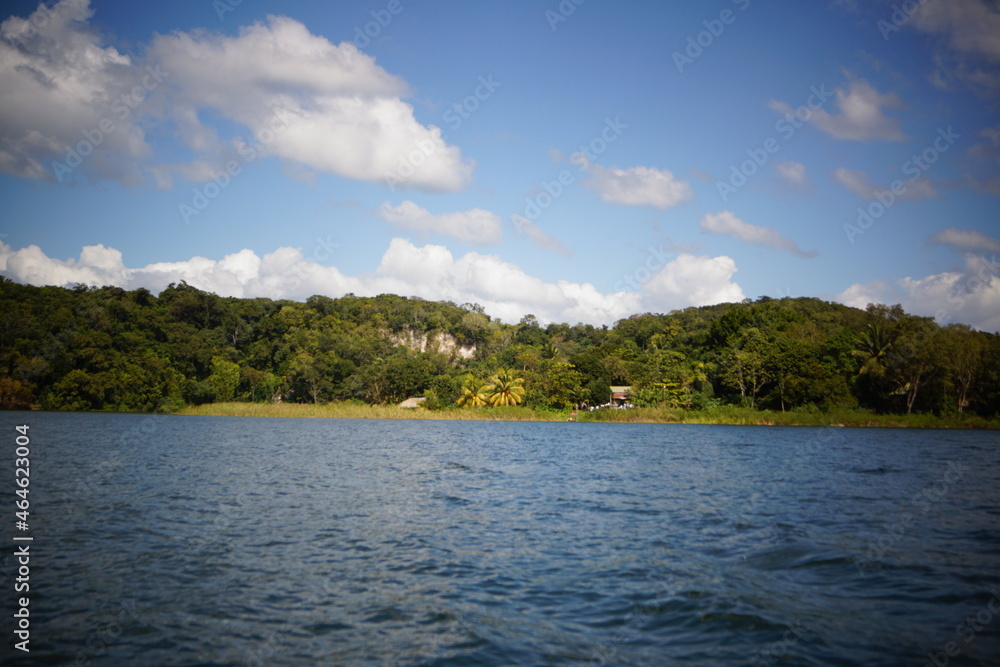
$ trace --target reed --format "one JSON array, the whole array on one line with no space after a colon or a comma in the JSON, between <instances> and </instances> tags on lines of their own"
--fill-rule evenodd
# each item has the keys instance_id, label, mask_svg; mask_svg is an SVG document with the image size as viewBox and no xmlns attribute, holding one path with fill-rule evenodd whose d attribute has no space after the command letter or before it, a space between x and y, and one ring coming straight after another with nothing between
<instances>
[{"instance_id":1,"label":"reed","mask_svg":"<svg viewBox=\"0 0 1000 667\"><path fill-rule=\"evenodd\" d=\"M1000 429L1000 420L989 420L973 415L952 415L939 417L931 414L889 415L878 414L863 410L840 409L827 412L815 411L781 411L758 410L734 406L721 406L704 410L686 410L666 408L639 408L627 410L604 410L582 413L578 421L641 423L672 423L750 425L820 426L923 428Z\"/></svg>"},{"instance_id":2,"label":"reed","mask_svg":"<svg viewBox=\"0 0 1000 667\"><path fill-rule=\"evenodd\" d=\"M380 419L459 420L492 421L565 421L569 415L569 411L534 410L529 408L514 406L486 408L456 408L440 410L406 409L384 405L371 405L353 402L336 402L325 404L259 403L226 402L184 407L176 413L183 415L252 417L315 418Z\"/></svg>"}]
</instances>

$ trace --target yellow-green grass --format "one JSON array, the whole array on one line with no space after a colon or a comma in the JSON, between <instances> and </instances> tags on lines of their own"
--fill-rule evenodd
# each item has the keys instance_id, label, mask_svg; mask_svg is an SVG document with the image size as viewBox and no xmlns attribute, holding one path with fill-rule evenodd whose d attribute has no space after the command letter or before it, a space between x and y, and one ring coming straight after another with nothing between
<instances>
[{"instance_id":1,"label":"yellow-green grass","mask_svg":"<svg viewBox=\"0 0 1000 667\"><path fill-rule=\"evenodd\" d=\"M440 410L430 410L422 408L406 409L391 405L371 405L349 402L337 402L326 404L262 403L226 402L191 406L179 410L176 414L187 415L218 416L313 418L390 419L508 421L563 421L568 418L570 411L559 412L533 410L529 408L509 406L485 408L459 408Z\"/></svg>"},{"instance_id":2,"label":"yellow-green grass","mask_svg":"<svg viewBox=\"0 0 1000 667\"><path fill-rule=\"evenodd\" d=\"M666 408L638 408L626 410L579 411L575 418L581 422L721 424L738 425L835 426L921 428L1000 428L1000 419L987 420L973 415L956 415L941 417L926 414L912 415L882 415L860 410L841 409L828 412L812 411L786 411L756 410L733 406L722 406L700 411ZM315 418L390 419L505 421L566 421L571 418L571 410L537 410L520 406L480 408L451 408L442 410L406 409L391 405L371 405L355 402L337 402L326 404L260 403L226 402L182 408L177 414L209 416Z\"/></svg>"},{"instance_id":3,"label":"yellow-green grass","mask_svg":"<svg viewBox=\"0 0 1000 667\"><path fill-rule=\"evenodd\" d=\"M828 412L812 411L785 411L758 410L734 406L722 406L712 409L698 411L664 408L639 408L627 410L604 410L580 414L579 421L647 423L727 424L736 425L832 426L919 428L958 428L993 429L1000 428L1000 419L989 420L973 415L955 415L940 417L930 414L892 415L878 414L862 410L839 409Z\"/></svg>"}]
</instances>

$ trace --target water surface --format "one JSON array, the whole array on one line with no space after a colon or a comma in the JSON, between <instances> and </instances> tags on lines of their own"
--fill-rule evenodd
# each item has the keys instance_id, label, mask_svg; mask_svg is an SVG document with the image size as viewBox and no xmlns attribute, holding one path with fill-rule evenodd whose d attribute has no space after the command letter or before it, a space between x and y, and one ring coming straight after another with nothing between
<instances>
[{"instance_id":1,"label":"water surface","mask_svg":"<svg viewBox=\"0 0 1000 667\"><path fill-rule=\"evenodd\" d=\"M1000 665L1000 545L1000 457L996 433L881 429L223 418L95 414L9 413L0 415L3 469L13 471L14 423L31 425L31 664L48 665L446 665L677 664L710 665L924 665L934 653L951 664ZM4 618L13 611L15 566L8 555L2 569ZM4 501L13 526L12 471ZM4 556L14 552L8 527Z\"/></svg>"}]
</instances>

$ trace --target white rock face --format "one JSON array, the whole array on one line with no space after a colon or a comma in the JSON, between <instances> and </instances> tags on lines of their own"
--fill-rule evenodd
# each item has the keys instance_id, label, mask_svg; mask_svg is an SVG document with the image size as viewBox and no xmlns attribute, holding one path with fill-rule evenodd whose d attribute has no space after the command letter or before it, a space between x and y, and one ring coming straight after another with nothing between
<instances>
[{"instance_id":1,"label":"white rock face","mask_svg":"<svg viewBox=\"0 0 1000 667\"><path fill-rule=\"evenodd\" d=\"M389 334L388 339L395 345L401 345L413 350L423 352L436 352L446 354L454 358L470 359L476 354L476 346L461 346L455 337L445 332L432 332L428 334L410 329L406 329L399 332Z\"/></svg>"}]
</instances>

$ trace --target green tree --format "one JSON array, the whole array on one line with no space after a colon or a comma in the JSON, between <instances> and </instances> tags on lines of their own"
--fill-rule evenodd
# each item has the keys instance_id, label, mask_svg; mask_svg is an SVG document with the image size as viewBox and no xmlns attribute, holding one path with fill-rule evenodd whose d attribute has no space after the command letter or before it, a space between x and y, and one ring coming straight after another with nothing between
<instances>
[{"instance_id":1,"label":"green tree","mask_svg":"<svg viewBox=\"0 0 1000 667\"><path fill-rule=\"evenodd\" d=\"M722 363L722 379L729 385L739 389L741 397L750 408L755 408L757 395L770 379L766 364L767 342L757 328L751 327L742 332L723 355Z\"/></svg>"},{"instance_id":2,"label":"green tree","mask_svg":"<svg viewBox=\"0 0 1000 667\"><path fill-rule=\"evenodd\" d=\"M942 333L942 355L946 364L952 390L954 394L956 409L962 414L974 399L972 395L978 371L982 364L983 355L986 345L984 336L972 330L966 325L953 324L946 327Z\"/></svg>"},{"instance_id":3,"label":"green tree","mask_svg":"<svg viewBox=\"0 0 1000 667\"><path fill-rule=\"evenodd\" d=\"M207 381L215 391L216 401L224 402L233 400L240 381L240 368L238 364L226 360L220 357L212 357L212 372Z\"/></svg>"}]
</instances>

